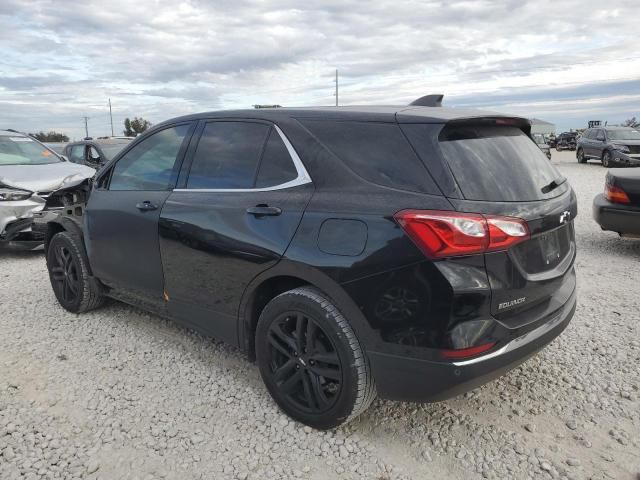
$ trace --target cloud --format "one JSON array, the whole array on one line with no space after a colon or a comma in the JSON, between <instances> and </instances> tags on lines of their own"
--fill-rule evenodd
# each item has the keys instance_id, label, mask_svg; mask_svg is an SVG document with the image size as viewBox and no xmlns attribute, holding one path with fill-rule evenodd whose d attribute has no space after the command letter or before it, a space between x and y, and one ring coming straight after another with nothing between
<instances>
[{"instance_id":1,"label":"cloud","mask_svg":"<svg viewBox=\"0 0 640 480\"><path fill-rule=\"evenodd\" d=\"M58 129L78 138L84 135L82 116L90 116L90 133L99 135L108 133L107 98L111 97L118 127L125 116L144 116L155 123L175 115L213 109L250 107L253 103L277 103L285 105L333 104L333 71L340 68L341 97L344 103L405 103L426 93L443 92L449 104L505 110L522 115L551 118L564 128L577 127L593 112L619 122L629 112L640 112L640 102L632 93L640 76L640 54L636 53L635 9L631 1L613 0L604 5L596 0L537 1L438 1L284 0L184 1L150 0L112 2L49 0L4 0L0 5L0 124L31 131Z\"/></svg>"}]
</instances>

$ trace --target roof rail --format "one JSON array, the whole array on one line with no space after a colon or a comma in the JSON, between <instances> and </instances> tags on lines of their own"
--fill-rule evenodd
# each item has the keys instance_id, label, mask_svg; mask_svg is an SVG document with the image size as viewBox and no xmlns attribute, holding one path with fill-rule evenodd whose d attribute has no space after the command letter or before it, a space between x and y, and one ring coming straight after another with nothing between
<instances>
[{"instance_id":1,"label":"roof rail","mask_svg":"<svg viewBox=\"0 0 640 480\"><path fill-rule=\"evenodd\" d=\"M444 95L442 94L431 94L419 98L415 100L408 105L413 106L438 107L442 107L442 102Z\"/></svg>"}]
</instances>

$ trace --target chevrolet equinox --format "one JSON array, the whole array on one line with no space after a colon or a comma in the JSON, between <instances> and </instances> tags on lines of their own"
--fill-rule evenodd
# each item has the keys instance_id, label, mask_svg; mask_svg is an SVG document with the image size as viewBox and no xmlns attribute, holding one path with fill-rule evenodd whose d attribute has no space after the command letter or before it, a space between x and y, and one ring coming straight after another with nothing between
<instances>
[{"instance_id":1,"label":"chevrolet equinox","mask_svg":"<svg viewBox=\"0 0 640 480\"><path fill-rule=\"evenodd\" d=\"M575 313L576 297L574 221L577 211L575 192L531 139L528 119L446 108L429 96L403 107L282 108L204 113L168 120L135 139L99 171L95 178L52 195L53 215L47 218L47 264L54 293L64 309L79 313L98 307L106 296L132 304L237 346L256 362L266 387L279 407L295 420L319 429L332 428L361 414L377 395L390 400L435 401L449 398L488 382L529 358L561 333Z\"/></svg>"}]
</instances>

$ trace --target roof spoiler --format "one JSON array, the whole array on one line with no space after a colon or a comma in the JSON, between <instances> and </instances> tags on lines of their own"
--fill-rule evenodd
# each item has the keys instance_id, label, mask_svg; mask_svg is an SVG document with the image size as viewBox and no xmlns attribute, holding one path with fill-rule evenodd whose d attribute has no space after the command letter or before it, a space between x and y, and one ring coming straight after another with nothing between
<instances>
[{"instance_id":1,"label":"roof spoiler","mask_svg":"<svg viewBox=\"0 0 640 480\"><path fill-rule=\"evenodd\" d=\"M414 106L435 107L442 107L442 102L444 95L442 94L431 94L419 98L410 103L409 106Z\"/></svg>"}]
</instances>

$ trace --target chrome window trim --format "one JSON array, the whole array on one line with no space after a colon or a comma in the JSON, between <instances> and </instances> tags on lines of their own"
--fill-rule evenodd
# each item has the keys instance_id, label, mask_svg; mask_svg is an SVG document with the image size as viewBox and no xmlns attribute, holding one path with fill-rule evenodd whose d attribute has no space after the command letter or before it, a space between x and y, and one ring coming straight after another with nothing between
<instances>
[{"instance_id":1,"label":"chrome window trim","mask_svg":"<svg viewBox=\"0 0 640 480\"><path fill-rule=\"evenodd\" d=\"M283 142L297 171L297 177L290 181L277 185L269 187L255 188L201 189L178 188L172 190L175 192L218 192L222 193L243 192L263 192L281 190L312 183L312 181L305 167L293 146L284 133L277 125L273 124L273 126Z\"/></svg>"}]
</instances>

